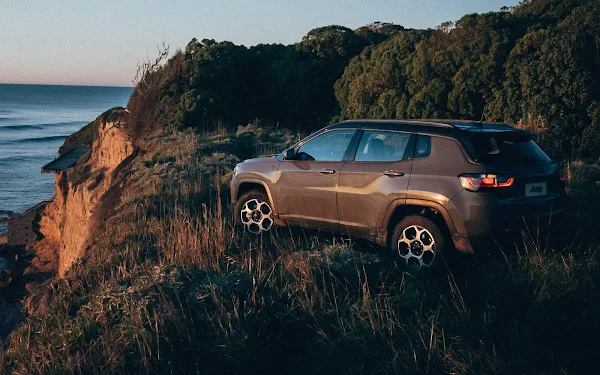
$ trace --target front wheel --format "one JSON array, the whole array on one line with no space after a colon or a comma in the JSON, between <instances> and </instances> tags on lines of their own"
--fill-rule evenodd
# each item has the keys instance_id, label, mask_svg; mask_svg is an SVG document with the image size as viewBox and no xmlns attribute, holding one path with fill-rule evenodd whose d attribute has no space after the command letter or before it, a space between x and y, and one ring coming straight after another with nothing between
<instances>
[{"instance_id":1,"label":"front wheel","mask_svg":"<svg viewBox=\"0 0 600 375\"><path fill-rule=\"evenodd\" d=\"M444 237L437 225L427 218L420 216L408 216L401 220L397 225L393 233L391 245L393 251L399 261L404 265L421 270L426 269L439 268L444 262L444 255L446 248Z\"/></svg>"},{"instance_id":2,"label":"front wheel","mask_svg":"<svg viewBox=\"0 0 600 375\"><path fill-rule=\"evenodd\" d=\"M273 211L267 195L263 192L259 190L252 190L242 195L237 201L234 212L236 225L241 227L243 226L246 231L256 235L270 231L274 223L273 216Z\"/></svg>"}]
</instances>

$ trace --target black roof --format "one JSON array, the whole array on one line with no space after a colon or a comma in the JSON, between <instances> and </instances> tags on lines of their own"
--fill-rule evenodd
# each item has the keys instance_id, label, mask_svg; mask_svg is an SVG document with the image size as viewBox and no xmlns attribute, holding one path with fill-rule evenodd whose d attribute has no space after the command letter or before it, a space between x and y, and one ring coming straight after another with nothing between
<instances>
[{"instance_id":1,"label":"black roof","mask_svg":"<svg viewBox=\"0 0 600 375\"><path fill-rule=\"evenodd\" d=\"M464 120L421 119L399 120L382 120L359 119L344 121L330 126L327 128L342 128L350 126L354 127L383 129L394 130L402 130L414 132L445 135L455 137L469 137L477 133L506 133L508 132L531 133L527 131L514 128L506 124L493 122L484 122Z\"/></svg>"}]
</instances>

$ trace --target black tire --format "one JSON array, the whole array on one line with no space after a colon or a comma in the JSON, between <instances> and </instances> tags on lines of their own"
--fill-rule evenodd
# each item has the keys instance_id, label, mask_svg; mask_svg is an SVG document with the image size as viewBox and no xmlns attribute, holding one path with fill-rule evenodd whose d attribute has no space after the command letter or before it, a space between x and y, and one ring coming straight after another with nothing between
<instances>
[{"instance_id":1,"label":"black tire","mask_svg":"<svg viewBox=\"0 0 600 375\"><path fill-rule=\"evenodd\" d=\"M266 193L260 190L252 190L243 194L237 201L234 210L234 222L237 228L241 228L246 232L256 235L264 234L270 232L274 224L274 213L269 199Z\"/></svg>"},{"instance_id":2,"label":"black tire","mask_svg":"<svg viewBox=\"0 0 600 375\"><path fill-rule=\"evenodd\" d=\"M406 217L397 224L392 236L390 245L395 258L401 265L420 270L427 269L438 269L445 264L444 256L448 253L445 239L439 227L432 221L422 216L411 215Z\"/></svg>"}]
</instances>

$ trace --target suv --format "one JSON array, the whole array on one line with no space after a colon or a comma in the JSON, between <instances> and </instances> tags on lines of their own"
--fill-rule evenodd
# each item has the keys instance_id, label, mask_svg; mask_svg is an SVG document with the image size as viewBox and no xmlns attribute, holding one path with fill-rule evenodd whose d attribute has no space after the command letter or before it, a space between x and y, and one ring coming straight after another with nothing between
<instances>
[{"instance_id":1,"label":"suv","mask_svg":"<svg viewBox=\"0 0 600 375\"><path fill-rule=\"evenodd\" d=\"M280 154L247 160L235 166L231 183L231 191L236 223L255 235L267 232L275 225L290 225L318 229L364 238L391 248L402 262L419 268L435 266L449 249L472 253L478 245L506 232L523 221L548 219L566 209L566 194L557 166L532 139L532 133L499 123L447 120L351 120L328 126L312 134Z\"/></svg>"}]
</instances>

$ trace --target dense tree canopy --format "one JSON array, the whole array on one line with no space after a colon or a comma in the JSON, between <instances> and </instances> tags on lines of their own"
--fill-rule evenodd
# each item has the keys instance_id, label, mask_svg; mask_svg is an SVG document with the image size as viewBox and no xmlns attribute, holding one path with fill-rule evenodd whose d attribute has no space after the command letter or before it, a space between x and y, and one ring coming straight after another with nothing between
<instances>
[{"instance_id":1,"label":"dense tree canopy","mask_svg":"<svg viewBox=\"0 0 600 375\"><path fill-rule=\"evenodd\" d=\"M525 127L535 126L546 130L547 139L556 153L570 158L600 152L600 53L600 0L527 0L517 6L490 13L466 15L456 22L447 22L432 30L409 30L397 25L378 22L353 30L335 25L313 29L296 45L259 45L249 48L226 42L192 40L184 51L177 52L164 66L149 73L144 85L138 85L128 105L141 121L137 121L139 127L156 126L182 128L212 129L220 125L231 128L259 119L265 123L309 131L333 121L350 118L454 118L499 120Z\"/></svg>"}]
</instances>

